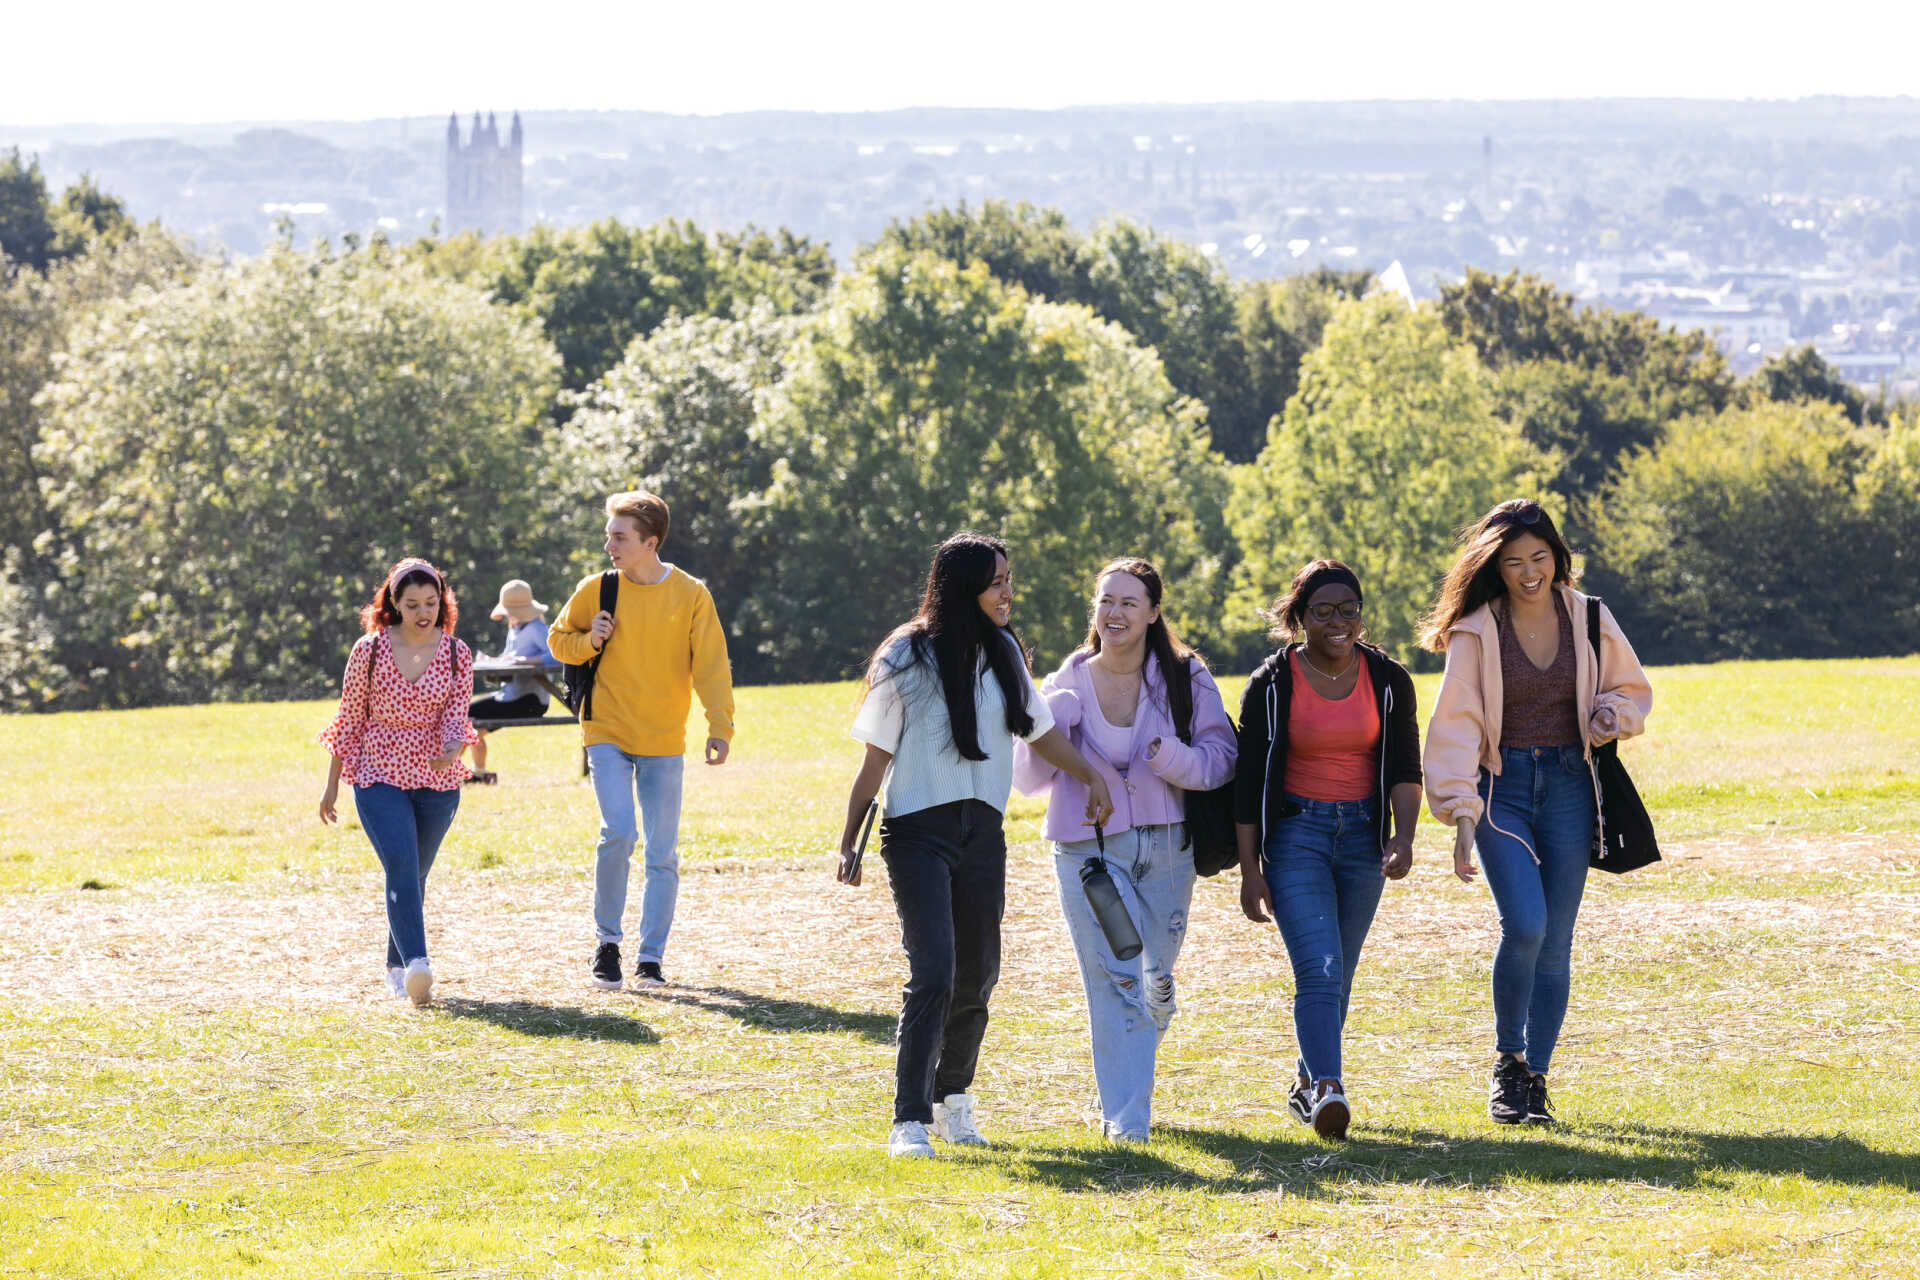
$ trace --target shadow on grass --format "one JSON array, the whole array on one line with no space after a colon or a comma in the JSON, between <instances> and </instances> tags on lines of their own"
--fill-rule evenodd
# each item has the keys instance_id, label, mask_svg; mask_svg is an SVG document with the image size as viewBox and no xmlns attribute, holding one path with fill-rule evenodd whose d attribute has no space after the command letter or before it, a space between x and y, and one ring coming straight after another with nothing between
<instances>
[{"instance_id":1,"label":"shadow on grass","mask_svg":"<svg viewBox=\"0 0 1920 1280\"><path fill-rule=\"evenodd\" d=\"M893 1043L896 1021L893 1015L871 1012L851 1012L808 1002L771 997L724 987L675 986L647 992L650 997L723 1014L756 1029L775 1032L852 1033L872 1044Z\"/></svg>"},{"instance_id":2,"label":"shadow on grass","mask_svg":"<svg viewBox=\"0 0 1920 1280\"><path fill-rule=\"evenodd\" d=\"M635 1017L518 1000L491 1001L452 997L434 1001L435 1010L455 1017L487 1022L524 1035L552 1038L564 1038L644 1045L658 1044L660 1036L644 1022Z\"/></svg>"},{"instance_id":3,"label":"shadow on grass","mask_svg":"<svg viewBox=\"0 0 1920 1280\"><path fill-rule=\"evenodd\" d=\"M1652 1126L1571 1126L1548 1133L1532 1129L1482 1135L1393 1127L1358 1129L1345 1144L1328 1144L1293 1134L1268 1139L1211 1129L1172 1127L1156 1129L1155 1143L1147 1147L1025 1147L1016 1150L1024 1176L1070 1191L1157 1188L1239 1193L1281 1190L1301 1196L1331 1196L1352 1182L1470 1187L1518 1180L1557 1183L1643 1183L1684 1190L1721 1185L1741 1175L1800 1176L1816 1182L1920 1190L1920 1155L1876 1149L1845 1135L1737 1134ZM1191 1169L1160 1152L1164 1145L1189 1147L1229 1164L1229 1173Z\"/></svg>"}]
</instances>

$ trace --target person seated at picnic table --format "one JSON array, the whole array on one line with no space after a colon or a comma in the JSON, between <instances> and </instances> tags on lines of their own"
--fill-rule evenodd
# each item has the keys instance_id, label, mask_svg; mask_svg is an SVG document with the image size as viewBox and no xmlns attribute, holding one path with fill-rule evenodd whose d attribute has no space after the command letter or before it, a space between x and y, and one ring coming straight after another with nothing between
<instances>
[{"instance_id":1,"label":"person seated at picnic table","mask_svg":"<svg viewBox=\"0 0 1920 1280\"><path fill-rule=\"evenodd\" d=\"M531 671L505 681L497 692L472 701L468 714L480 736L471 749L474 773L468 781L485 785L497 783L497 774L486 770L488 721L543 717L547 713L551 698L538 679L539 672ZM535 600L529 583L516 579L503 584L491 618L508 623L507 639L500 658L536 659L549 665L555 661L548 647L546 613L549 607Z\"/></svg>"}]
</instances>

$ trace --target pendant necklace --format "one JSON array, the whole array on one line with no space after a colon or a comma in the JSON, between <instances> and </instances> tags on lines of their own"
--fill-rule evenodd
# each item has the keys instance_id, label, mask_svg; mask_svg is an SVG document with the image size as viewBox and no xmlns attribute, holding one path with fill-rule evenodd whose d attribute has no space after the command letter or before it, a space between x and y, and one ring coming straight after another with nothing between
<instances>
[{"instance_id":1,"label":"pendant necklace","mask_svg":"<svg viewBox=\"0 0 1920 1280\"><path fill-rule=\"evenodd\" d=\"M1324 679L1330 682L1336 682L1345 676L1346 671L1336 674L1330 674L1322 670L1309 659L1304 645L1299 651L1299 655L1303 663ZM1348 670L1352 670L1350 664Z\"/></svg>"}]
</instances>

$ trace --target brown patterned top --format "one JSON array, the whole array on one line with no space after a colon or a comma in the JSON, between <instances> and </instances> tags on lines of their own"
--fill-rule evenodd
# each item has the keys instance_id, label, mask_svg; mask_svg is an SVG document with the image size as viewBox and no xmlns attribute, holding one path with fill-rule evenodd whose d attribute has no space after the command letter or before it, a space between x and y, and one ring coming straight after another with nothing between
<instances>
[{"instance_id":1,"label":"brown patterned top","mask_svg":"<svg viewBox=\"0 0 1920 1280\"><path fill-rule=\"evenodd\" d=\"M1553 593L1559 624L1559 641L1554 658L1546 670L1536 667L1525 651L1504 610L1496 610L1496 623L1500 638L1501 673L1504 695L1500 746L1504 749L1581 744L1576 697L1576 669L1573 628L1560 593Z\"/></svg>"}]
</instances>

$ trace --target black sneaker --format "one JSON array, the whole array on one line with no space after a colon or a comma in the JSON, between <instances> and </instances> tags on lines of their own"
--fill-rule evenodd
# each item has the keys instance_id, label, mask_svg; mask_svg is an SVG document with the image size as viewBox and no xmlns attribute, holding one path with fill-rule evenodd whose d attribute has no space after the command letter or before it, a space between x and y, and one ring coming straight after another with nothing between
<instances>
[{"instance_id":1,"label":"black sneaker","mask_svg":"<svg viewBox=\"0 0 1920 1280\"><path fill-rule=\"evenodd\" d=\"M1288 1090L1286 1106L1288 1111L1296 1120L1304 1124L1310 1123L1313 1104L1310 1083L1303 1078L1297 1077Z\"/></svg>"},{"instance_id":2,"label":"black sneaker","mask_svg":"<svg viewBox=\"0 0 1920 1280\"><path fill-rule=\"evenodd\" d=\"M1489 1116L1497 1124L1519 1124L1529 1119L1528 1104L1531 1076L1524 1063L1512 1054L1502 1053L1493 1071L1489 1099Z\"/></svg>"},{"instance_id":3,"label":"black sneaker","mask_svg":"<svg viewBox=\"0 0 1920 1280\"><path fill-rule=\"evenodd\" d=\"M597 947L591 967L592 982L602 989L620 989L623 984L618 943L606 942Z\"/></svg>"},{"instance_id":4,"label":"black sneaker","mask_svg":"<svg viewBox=\"0 0 1920 1280\"><path fill-rule=\"evenodd\" d=\"M1545 1074L1530 1074L1527 1087L1526 1102L1526 1121L1531 1124L1548 1125L1557 1123L1556 1117L1550 1111L1546 1078Z\"/></svg>"},{"instance_id":5,"label":"black sneaker","mask_svg":"<svg viewBox=\"0 0 1920 1280\"><path fill-rule=\"evenodd\" d=\"M637 963L633 978L633 986L638 989L653 988L660 988L666 985L659 962L646 961Z\"/></svg>"}]
</instances>

